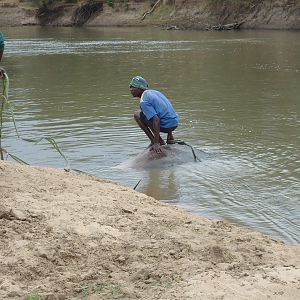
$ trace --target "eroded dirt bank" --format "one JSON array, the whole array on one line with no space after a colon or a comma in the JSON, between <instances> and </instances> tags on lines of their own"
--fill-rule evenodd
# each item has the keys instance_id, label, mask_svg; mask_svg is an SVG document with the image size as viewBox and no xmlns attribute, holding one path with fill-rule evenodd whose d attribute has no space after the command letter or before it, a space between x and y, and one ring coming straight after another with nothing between
<instances>
[{"instance_id":1,"label":"eroded dirt bank","mask_svg":"<svg viewBox=\"0 0 300 300\"><path fill-rule=\"evenodd\" d=\"M41 25L64 26L84 25L89 26L141 26L154 25L161 26L165 28L194 29L203 29L220 28L220 25L226 25L235 23L239 24L240 28L249 29L300 29L300 2L293 0L253 0L245 1L223 0L161 0L152 12L147 14L151 9L149 0L119 0L109 1L93 0L81 1L80 4L64 4L49 6L41 10L38 10L32 6L31 2L24 0L5 0L0 3L0 26ZM113 7L107 3L114 3Z\"/></svg>"},{"instance_id":2,"label":"eroded dirt bank","mask_svg":"<svg viewBox=\"0 0 300 300\"><path fill-rule=\"evenodd\" d=\"M8 162L0 161L0 270L0 299L24 299L26 295L38 295L45 299L226 299L298 299L300 288L300 248L285 245L259 233L249 231L218 221L213 221L191 215L173 206L165 205L154 199L129 189L107 181L81 174L46 168L23 166Z\"/></svg>"}]
</instances>

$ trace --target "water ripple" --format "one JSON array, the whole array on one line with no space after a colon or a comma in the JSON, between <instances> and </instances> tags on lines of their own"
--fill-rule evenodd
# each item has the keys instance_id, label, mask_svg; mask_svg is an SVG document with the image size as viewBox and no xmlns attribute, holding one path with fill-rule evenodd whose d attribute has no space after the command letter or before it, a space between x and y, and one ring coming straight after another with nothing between
<instances>
[{"instance_id":1,"label":"water ripple","mask_svg":"<svg viewBox=\"0 0 300 300\"><path fill-rule=\"evenodd\" d=\"M67 41L51 40L43 39L45 40L35 39L26 40L10 39L7 42L6 56L14 56L18 55L27 56L45 55L80 54L108 54L129 53L142 52L165 51L188 51L192 49L189 47L182 47L185 45L195 43L195 41L165 41L131 40L117 41L113 40L105 41L87 41L83 42L77 41Z\"/></svg>"}]
</instances>

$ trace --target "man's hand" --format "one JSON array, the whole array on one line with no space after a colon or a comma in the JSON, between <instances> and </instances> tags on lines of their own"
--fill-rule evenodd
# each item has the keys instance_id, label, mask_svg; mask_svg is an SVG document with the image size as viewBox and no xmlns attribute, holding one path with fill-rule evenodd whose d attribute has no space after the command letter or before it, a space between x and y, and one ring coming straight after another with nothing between
<instances>
[{"instance_id":1,"label":"man's hand","mask_svg":"<svg viewBox=\"0 0 300 300\"><path fill-rule=\"evenodd\" d=\"M150 151L154 151L156 153L162 153L162 151L160 143L154 143L150 149Z\"/></svg>"}]
</instances>

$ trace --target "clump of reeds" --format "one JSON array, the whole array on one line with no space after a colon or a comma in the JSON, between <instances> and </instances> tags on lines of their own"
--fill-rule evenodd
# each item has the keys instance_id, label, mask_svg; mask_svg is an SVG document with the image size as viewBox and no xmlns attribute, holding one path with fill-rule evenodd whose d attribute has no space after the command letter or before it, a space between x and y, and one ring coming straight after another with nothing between
<instances>
[{"instance_id":1,"label":"clump of reeds","mask_svg":"<svg viewBox=\"0 0 300 300\"><path fill-rule=\"evenodd\" d=\"M13 159L24 164L28 164L24 160L8 152L2 147L3 133L3 115L5 107L8 107L10 111L17 137L27 142L31 142L36 144L43 140L48 141L54 148L63 158L65 162L65 170L69 171L69 163L67 159L59 147L55 140L51 137L41 137L36 139L22 138L19 133L18 128L17 128L12 106L8 99L9 82L9 78L4 68L0 67L0 79L2 79L3 85L2 94L0 98L1 102L0 107L0 156L1 160L4 160L4 152Z\"/></svg>"},{"instance_id":2,"label":"clump of reeds","mask_svg":"<svg viewBox=\"0 0 300 300\"><path fill-rule=\"evenodd\" d=\"M0 79L2 79L3 83L3 89L1 97L0 119L0 154L1 160L4 160L4 153L3 155L4 150L2 147L2 137L3 119L3 113L5 105L8 101L8 97L9 81L8 77L5 71L6 70L1 67L0 68Z\"/></svg>"}]
</instances>

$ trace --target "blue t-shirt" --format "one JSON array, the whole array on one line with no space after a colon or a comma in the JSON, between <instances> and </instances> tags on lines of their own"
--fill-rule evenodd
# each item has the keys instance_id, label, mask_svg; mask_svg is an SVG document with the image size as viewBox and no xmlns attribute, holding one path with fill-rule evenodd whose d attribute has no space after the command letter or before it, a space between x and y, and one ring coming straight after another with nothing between
<instances>
[{"instance_id":1,"label":"blue t-shirt","mask_svg":"<svg viewBox=\"0 0 300 300\"><path fill-rule=\"evenodd\" d=\"M165 95L158 91L154 90L147 90L144 91L140 100L140 107L142 111L148 120L152 119L156 114L160 121L160 127L165 128L169 128L178 126L179 118L172 105Z\"/></svg>"}]
</instances>

